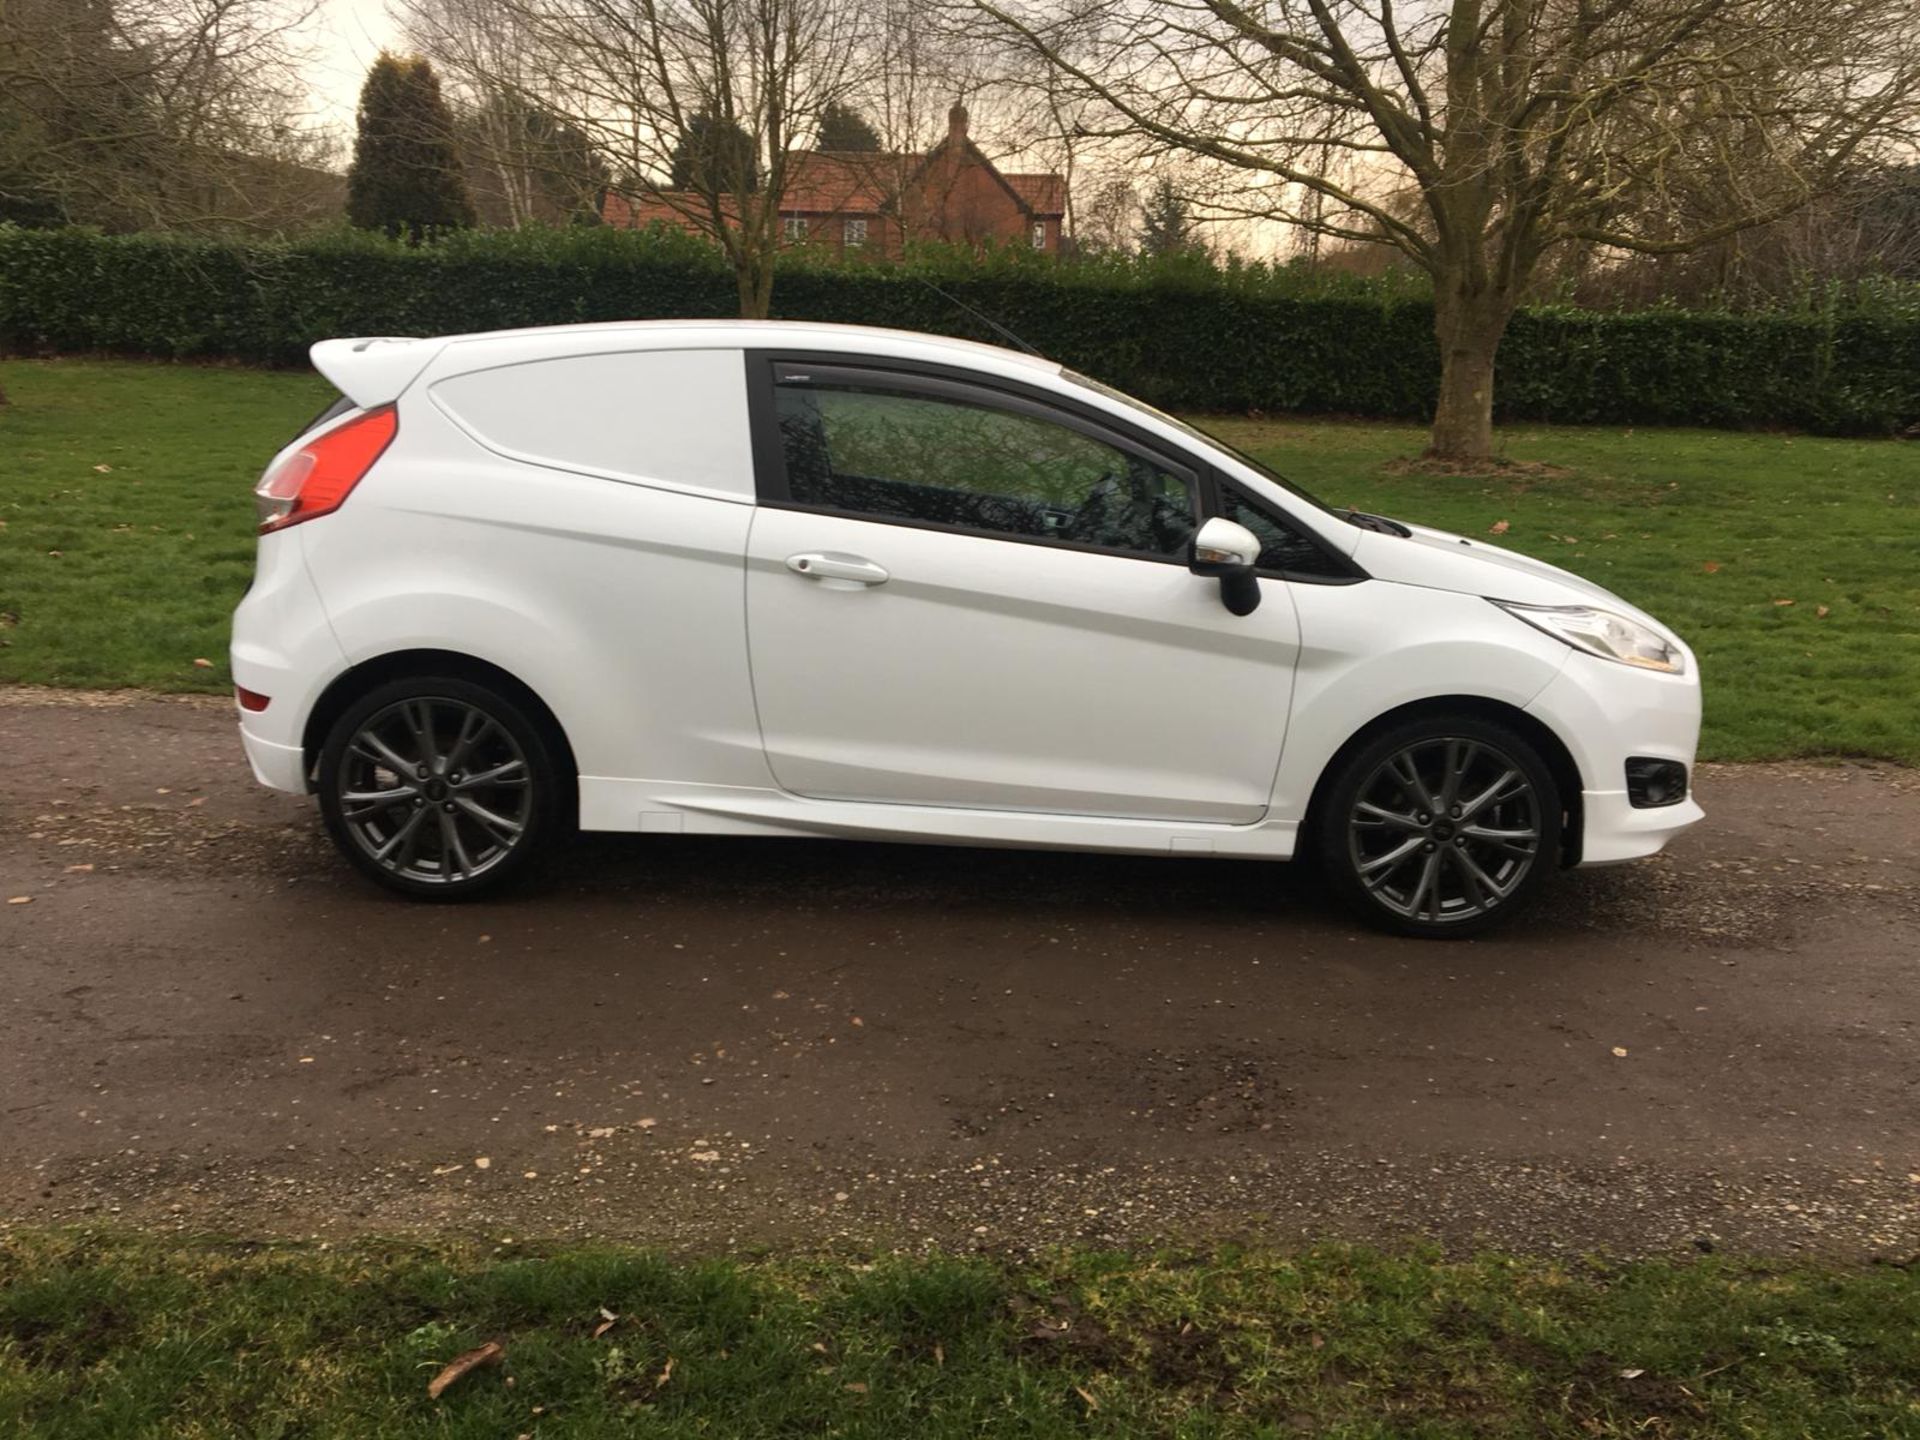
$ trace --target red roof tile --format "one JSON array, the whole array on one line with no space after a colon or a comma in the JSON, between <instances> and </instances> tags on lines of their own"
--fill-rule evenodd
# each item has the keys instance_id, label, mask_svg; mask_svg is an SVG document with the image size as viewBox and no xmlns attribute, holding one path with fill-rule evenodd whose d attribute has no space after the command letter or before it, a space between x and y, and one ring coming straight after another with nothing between
<instances>
[{"instance_id":1,"label":"red roof tile","mask_svg":"<svg viewBox=\"0 0 1920 1440\"><path fill-rule=\"evenodd\" d=\"M1025 203L1038 215L1049 216L1063 215L1065 208L1065 178L1058 174L1005 174L1004 178Z\"/></svg>"},{"instance_id":2,"label":"red roof tile","mask_svg":"<svg viewBox=\"0 0 1920 1440\"><path fill-rule=\"evenodd\" d=\"M793 155L787 189L782 198L782 213L800 212L863 215L879 215L917 158L882 152L806 152Z\"/></svg>"}]
</instances>

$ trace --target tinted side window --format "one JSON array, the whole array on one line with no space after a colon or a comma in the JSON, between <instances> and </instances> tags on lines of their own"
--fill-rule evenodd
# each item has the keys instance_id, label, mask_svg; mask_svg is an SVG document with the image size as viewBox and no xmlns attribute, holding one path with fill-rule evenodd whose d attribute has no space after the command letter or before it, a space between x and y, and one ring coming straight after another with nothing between
<instances>
[{"instance_id":1,"label":"tinted side window","mask_svg":"<svg viewBox=\"0 0 1920 1440\"><path fill-rule=\"evenodd\" d=\"M856 514L1033 539L1050 539L1170 557L1183 555L1195 528L1193 491L1189 482L1139 457L1065 425L985 404L865 386L780 383L775 390L791 500Z\"/></svg>"},{"instance_id":2,"label":"tinted side window","mask_svg":"<svg viewBox=\"0 0 1920 1440\"><path fill-rule=\"evenodd\" d=\"M1299 575L1347 578L1352 572L1317 543L1272 510L1224 484L1220 488L1220 513L1251 530L1263 544L1257 568Z\"/></svg>"}]
</instances>

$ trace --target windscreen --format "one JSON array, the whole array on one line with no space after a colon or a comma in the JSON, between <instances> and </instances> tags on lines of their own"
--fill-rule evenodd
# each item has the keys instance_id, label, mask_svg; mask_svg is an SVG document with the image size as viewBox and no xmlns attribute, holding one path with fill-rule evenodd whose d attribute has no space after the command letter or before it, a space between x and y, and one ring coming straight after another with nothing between
<instances>
[{"instance_id":1,"label":"windscreen","mask_svg":"<svg viewBox=\"0 0 1920 1440\"><path fill-rule=\"evenodd\" d=\"M1062 369L1061 377L1172 427L1194 439L1229 454L1265 478L1278 485L1292 495L1312 505L1332 518L1348 521L1347 513L1331 507L1255 458L1217 437L1112 387L1076 372Z\"/></svg>"}]
</instances>

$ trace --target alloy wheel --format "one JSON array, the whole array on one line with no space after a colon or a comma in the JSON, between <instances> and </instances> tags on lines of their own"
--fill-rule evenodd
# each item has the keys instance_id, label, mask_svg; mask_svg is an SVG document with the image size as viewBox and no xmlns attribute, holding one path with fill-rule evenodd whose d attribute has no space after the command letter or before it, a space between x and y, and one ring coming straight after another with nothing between
<instances>
[{"instance_id":1,"label":"alloy wheel","mask_svg":"<svg viewBox=\"0 0 1920 1440\"><path fill-rule=\"evenodd\" d=\"M380 868L409 881L449 885L473 880L498 866L521 842L533 815L534 795L530 768L518 742L496 718L469 702L442 697L410 697L378 710L352 735L336 775L339 819L360 849Z\"/></svg>"},{"instance_id":2,"label":"alloy wheel","mask_svg":"<svg viewBox=\"0 0 1920 1440\"><path fill-rule=\"evenodd\" d=\"M1539 860L1542 832L1539 796L1521 764L1493 744L1463 737L1439 736L1413 742L1387 756L1360 786L1346 825L1352 870L1369 897L1396 915L1423 924L1448 924L1479 918L1511 899Z\"/></svg>"}]
</instances>

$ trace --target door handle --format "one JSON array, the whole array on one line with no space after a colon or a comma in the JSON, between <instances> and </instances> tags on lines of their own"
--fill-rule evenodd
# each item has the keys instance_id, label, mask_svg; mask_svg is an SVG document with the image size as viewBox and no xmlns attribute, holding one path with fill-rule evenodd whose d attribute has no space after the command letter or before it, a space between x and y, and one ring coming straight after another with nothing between
<instances>
[{"instance_id":1,"label":"door handle","mask_svg":"<svg viewBox=\"0 0 1920 1440\"><path fill-rule=\"evenodd\" d=\"M789 556L785 562L788 569L804 577L830 581L843 581L868 586L885 583L890 577L886 568L862 557L838 553L808 552Z\"/></svg>"}]
</instances>

